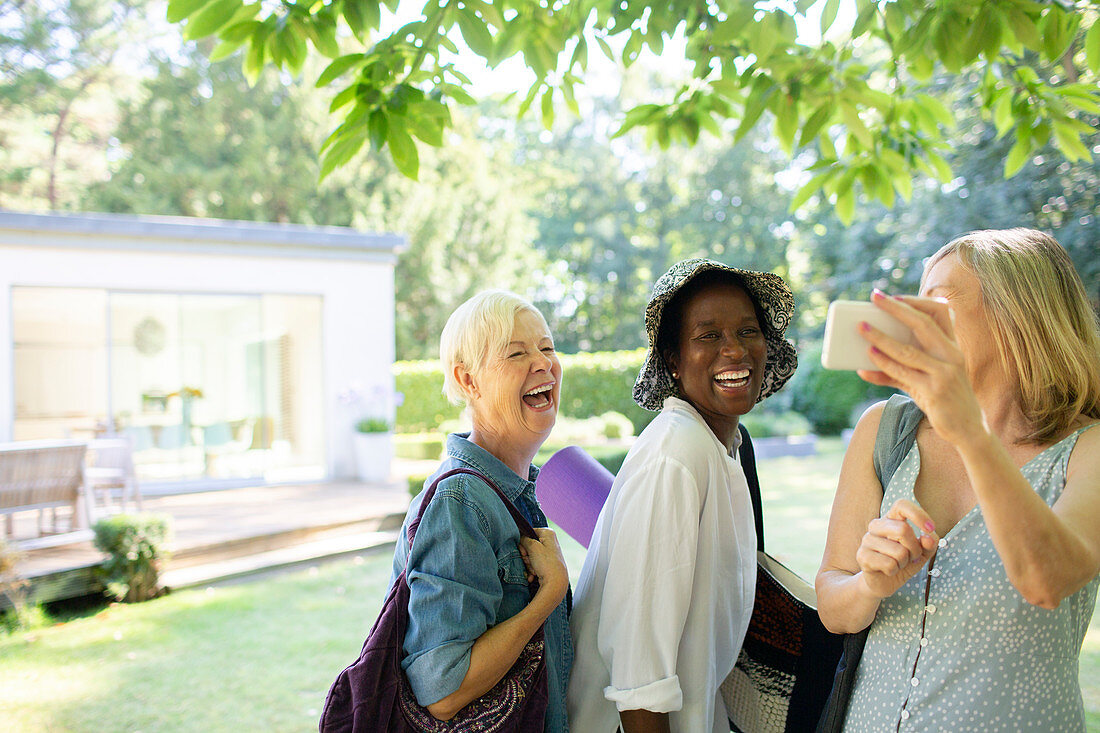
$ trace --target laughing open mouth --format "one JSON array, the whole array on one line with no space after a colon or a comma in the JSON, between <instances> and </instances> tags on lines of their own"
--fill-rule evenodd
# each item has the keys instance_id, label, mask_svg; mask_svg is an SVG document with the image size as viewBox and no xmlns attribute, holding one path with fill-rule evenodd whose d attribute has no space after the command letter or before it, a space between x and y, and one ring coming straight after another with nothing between
<instances>
[{"instance_id":1,"label":"laughing open mouth","mask_svg":"<svg viewBox=\"0 0 1100 733\"><path fill-rule=\"evenodd\" d=\"M749 369L726 370L713 377L717 384L724 387L735 388L746 386L749 383L750 375Z\"/></svg>"},{"instance_id":2,"label":"laughing open mouth","mask_svg":"<svg viewBox=\"0 0 1100 733\"><path fill-rule=\"evenodd\" d=\"M546 383L530 390L523 395L523 401L529 406L535 409L547 407L551 401L551 392L555 383Z\"/></svg>"}]
</instances>

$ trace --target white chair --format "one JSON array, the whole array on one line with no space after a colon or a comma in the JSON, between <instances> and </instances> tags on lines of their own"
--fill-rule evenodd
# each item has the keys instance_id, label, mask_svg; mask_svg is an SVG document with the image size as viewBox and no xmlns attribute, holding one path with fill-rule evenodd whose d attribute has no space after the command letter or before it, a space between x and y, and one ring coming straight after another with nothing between
<instances>
[{"instance_id":1,"label":"white chair","mask_svg":"<svg viewBox=\"0 0 1100 733\"><path fill-rule=\"evenodd\" d=\"M119 510L125 512L128 498L132 498L138 510L142 507L141 495L136 478L133 461L133 447L129 437L111 437L91 440L88 445L89 464L85 471L85 478L88 484L92 502L102 492L105 508L110 509L112 493L119 489Z\"/></svg>"}]
</instances>

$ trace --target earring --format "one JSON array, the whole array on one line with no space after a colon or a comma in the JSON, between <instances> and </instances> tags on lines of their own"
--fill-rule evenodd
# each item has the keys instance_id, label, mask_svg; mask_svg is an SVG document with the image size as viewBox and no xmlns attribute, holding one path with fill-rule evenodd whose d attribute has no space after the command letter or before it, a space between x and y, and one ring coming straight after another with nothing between
<instances>
[{"instance_id":1,"label":"earring","mask_svg":"<svg viewBox=\"0 0 1100 733\"><path fill-rule=\"evenodd\" d=\"M679 378L679 376L678 372L674 371L671 374L674 380Z\"/></svg>"}]
</instances>

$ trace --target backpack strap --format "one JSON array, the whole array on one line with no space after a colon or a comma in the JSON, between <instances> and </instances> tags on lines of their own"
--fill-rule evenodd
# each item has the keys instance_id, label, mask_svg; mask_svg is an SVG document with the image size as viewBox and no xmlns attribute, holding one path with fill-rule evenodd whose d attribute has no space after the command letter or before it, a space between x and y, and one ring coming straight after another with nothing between
<instances>
[{"instance_id":1,"label":"backpack strap","mask_svg":"<svg viewBox=\"0 0 1100 733\"><path fill-rule=\"evenodd\" d=\"M882 413L873 451L873 465L883 491L913 445L917 428L924 415L912 399L902 394L895 394L888 399Z\"/></svg>"},{"instance_id":2,"label":"backpack strap","mask_svg":"<svg viewBox=\"0 0 1100 733\"><path fill-rule=\"evenodd\" d=\"M428 504L434 496L438 485L445 479L458 474L469 474L479 479L493 489L508 510L522 535L531 539L537 539L537 534L528 522L492 479L477 470L466 468L456 468L447 471L438 476L427 489L416 517L408 526L407 531L409 553L411 550L416 533Z\"/></svg>"},{"instance_id":3,"label":"backpack strap","mask_svg":"<svg viewBox=\"0 0 1100 733\"><path fill-rule=\"evenodd\" d=\"M748 431L744 424L739 423L738 427L741 439L741 443L738 449L738 458L746 478L754 514L758 551L764 551L764 542L762 504L759 483L755 461L754 448Z\"/></svg>"}]
</instances>

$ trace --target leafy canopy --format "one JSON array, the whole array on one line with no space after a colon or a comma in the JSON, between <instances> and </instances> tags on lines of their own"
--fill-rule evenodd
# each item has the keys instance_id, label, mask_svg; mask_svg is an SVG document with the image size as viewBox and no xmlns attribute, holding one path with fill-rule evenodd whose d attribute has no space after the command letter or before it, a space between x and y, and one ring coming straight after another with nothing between
<instances>
[{"instance_id":1,"label":"leafy canopy","mask_svg":"<svg viewBox=\"0 0 1100 733\"><path fill-rule=\"evenodd\" d=\"M330 109L340 122L322 146L322 177L346 162L367 142L376 150L387 146L399 171L415 178L419 165L417 140L439 147L451 122L451 103L472 104L477 90L459 67L457 39L492 66L518 54L536 77L521 103L520 115L537 102L547 127L559 102L579 114L574 88L583 84L592 50L629 66L646 49L659 55L670 38L682 33L692 72L682 86L661 103L641 104L626 112L618 133L641 126L664 148L674 142L695 143L703 130L739 139L767 119L788 156L803 147L814 150L813 176L792 201L795 209L820 190L832 199L842 220L853 217L857 183L867 195L891 206L897 193L908 200L914 176L923 172L945 183L953 177L945 157L953 133L952 88L932 84L937 70L953 75L978 69L982 80L974 102L1014 143L1004 161L1004 176L1014 175L1035 152L1052 141L1069 161L1091 158L1083 139L1098 129L1094 115L1100 114L1100 28L1093 2L1014 0L854 0L855 19L851 29L833 29L842 0L817 0L823 39L810 46L799 42L796 21L805 19L815 0L726 0L650 2L636 0L427 0L418 19L388 34L379 32L383 7L396 12L398 0L294 0L247 3L243 0L170 0L167 19L183 23L188 39L216 35L221 42L212 54L219 59L244 47L244 71L254 79L267 62L297 74L311 52L333 59L316 83L339 85Z\"/></svg>"}]
</instances>

